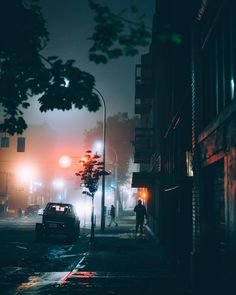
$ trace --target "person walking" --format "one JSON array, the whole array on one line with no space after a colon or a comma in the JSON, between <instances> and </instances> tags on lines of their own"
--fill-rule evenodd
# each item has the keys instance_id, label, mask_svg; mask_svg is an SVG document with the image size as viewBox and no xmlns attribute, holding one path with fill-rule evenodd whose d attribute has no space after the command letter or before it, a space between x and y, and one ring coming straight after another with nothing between
<instances>
[{"instance_id":1,"label":"person walking","mask_svg":"<svg viewBox=\"0 0 236 295\"><path fill-rule=\"evenodd\" d=\"M136 232L137 234L140 229L140 234L143 235L143 230L144 220L145 216L148 221L148 217L146 209L144 205L143 205L141 200L139 200L137 205L134 207L134 211L136 214Z\"/></svg>"},{"instance_id":2,"label":"person walking","mask_svg":"<svg viewBox=\"0 0 236 295\"><path fill-rule=\"evenodd\" d=\"M115 225L116 226L118 226L118 223L116 221L115 216L116 218L115 213L115 209L114 205L111 205L110 212L109 211L110 219L109 226L111 226L113 222Z\"/></svg>"}]
</instances>

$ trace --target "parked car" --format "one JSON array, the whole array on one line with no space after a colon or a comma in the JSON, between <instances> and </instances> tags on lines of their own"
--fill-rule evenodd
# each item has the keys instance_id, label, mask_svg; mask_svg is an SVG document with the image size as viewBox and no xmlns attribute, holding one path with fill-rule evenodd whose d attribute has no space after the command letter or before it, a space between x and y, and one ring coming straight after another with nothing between
<instances>
[{"instance_id":1,"label":"parked car","mask_svg":"<svg viewBox=\"0 0 236 295\"><path fill-rule=\"evenodd\" d=\"M62 203L55 203L49 202L46 206L43 212L42 217L42 223L36 223L35 229L36 239L37 241L41 241L49 237L49 236L62 235L66 236L70 241L75 241L78 239L80 232L80 220L76 214L74 206L72 204Z\"/></svg>"},{"instance_id":2,"label":"parked car","mask_svg":"<svg viewBox=\"0 0 236 295\"><path fill-rule=\"evenodd\" d=\"M28 205L30 206L26 207L25 211L25 215L28 216L32 216L37 215L40 208L40 205Z\"/></svg>"}]
</instances>

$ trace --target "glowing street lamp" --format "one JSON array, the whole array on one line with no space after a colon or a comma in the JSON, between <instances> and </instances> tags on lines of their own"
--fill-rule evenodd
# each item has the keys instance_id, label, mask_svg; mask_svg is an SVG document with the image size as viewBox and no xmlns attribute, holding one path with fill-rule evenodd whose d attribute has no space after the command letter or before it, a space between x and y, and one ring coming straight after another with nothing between
<instances>
[{"instance_id":1,"label":"glowing street lamp","mask_svg":"<svg viewBox=\"0 0 236 295\"><path fill-rule=\"evenodd\" d=\"M64 155L59 158L59 163L60 167L64 168L68 168L72 165L72 161L71 157L67 156L68 155Z\"/></svg>"},{"instance_id":2,"label":"glowing street lamp","mask_svg":"<svg viewBox=\"0 0 236 295\"><path fill-rule=\"evenodd\" d=\"M33 185L33 180L35 179L36 175L36 170L33 166L25 164L17 168L17 173L20 184L26 186L28 190L28 203L29 205L32 201Z\"/></svg>"},{"instance_id":3,"label":"glowing street lamp","mask_svg":"<svg viewBox=\"0 0 236 295\"><path fill-rule=\"evenodd\" d=\"M18 172L18 176L20 181L24 182L28 182L28 181L32 180L33 177L35 177L35 169L33 167L24 165L24 166L19 167Z\"/></svg>"},{"instance_id":4,"label":"glowing street lamp","mask_svg":"<svg viewBox=\"0 0 236 295\"><path fill-rule=\"evenodd\" d=\"M103 106L103 152L102 156L103 166L103 171L107 170L106 169L106 165L105 161L106 161L105 157L106 153L106 130L106 103L104 98L102 94L97 88L93 87L93 90L98 94L101 99ZM101 207L101 231L104 231L105 227L105 173L102 177L102 188ZM64 81L64 85L65 87L69 87L70 82L65 76Z\"/></svg>"}]
</instances>

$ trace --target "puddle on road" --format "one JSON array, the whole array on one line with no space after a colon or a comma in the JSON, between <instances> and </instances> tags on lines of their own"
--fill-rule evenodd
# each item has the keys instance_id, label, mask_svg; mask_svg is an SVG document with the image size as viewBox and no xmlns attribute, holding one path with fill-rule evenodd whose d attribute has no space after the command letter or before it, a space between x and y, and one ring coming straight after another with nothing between
<instances>
[{"instance_id":1,"label":"puddle on road","mask_svg":"<svg viewBox=\"0 0 236 295\"><path fill-rule=\"evenodd\" d=\"M51 259L63 258L72 257L78 256L78 254L65 254L68 252L72 250L73 246L69 246L65 247L66 246L61 247L62 246L58 247L54 247L50 249L49 248L48 258Z\"/></svg>"},{"instance_id":2,"label":"puddle on road","mask_svg":"<svg viewBox=\"0 0 236 295\"><path fill-rule=\"evenodd\" d=\"M43 288L43 287L55 284L68 274L68 272L53 272L49 273L36 273L32 276L29 277L27 282L23 283L17 288L17 293L15 294L30 294L29 292L35 293L36 292Z\"/></svg>"},{"instance_id":3,"label":"puddle on road","mask_svg":"<svg viewBox=\"0 0 236 295\"><path fill-rule=\"evenodd\" d=\"M22 283L18 288L16 294L36 294L43 288L48 287L51 285L61 285L65 283L68 277L72 276L71 275L74 271L76 272L84 267L85 267L84 260L87 254L83 252L83 256L80 260L75 269L71 272L72 271L51 272L47 272L39 273L41 272L33 273L35 274L29 276L27 282ZM66 252L65 249L59 249L59 248L54 251L52 250L51 254L56 255L61 254ZM76 257L79 254L75 254ZM63 255L66 256L71 256L69 255Z\"/></svg>"},{"instance_id":4,"label":"puddle on road","mask_svg":"<svg viewBox=\"0 0 236 295\"><path fill-rule=\"evenodd\" d=\"M122 279L132 279L130 278L136 279L140 279L151 278L156 276L156 273L150 272L148 271L140 273L141 274L137 273L129 272L131 273L119 272L105 272L83 271L79 271L75 272L71 272L69 277L68 275L67 278L68 279L98 279L96 278L103 279L109 279L113 278Z\"/></svg>"}]
</instances>

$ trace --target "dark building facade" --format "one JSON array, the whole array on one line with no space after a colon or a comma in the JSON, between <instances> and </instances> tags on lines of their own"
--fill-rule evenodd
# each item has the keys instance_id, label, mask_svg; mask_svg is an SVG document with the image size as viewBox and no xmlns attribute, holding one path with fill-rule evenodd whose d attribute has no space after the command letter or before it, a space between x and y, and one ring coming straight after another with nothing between
<instances>
[{"instance_id":1,"label":"dark building facade","mask_svg":"<svg viewBox=\"0 0 236 295\"><path fill-rule=\"evenodd\" d=\"M193 135L192 142L194 157L193 210L193 230L194 252L197 261L200 261L199 271L203 274L212 273L216 270L221 277L226 275L226 280L236 273L236 262L235 258L236 252L235 236L236 226L236 185L236 142L235 137L236 127L235 123L236 117L235 83L236 73L236 27L234 1L202 1L196 14L192 32L192 105L192 131Z\"/></svg>"},{"instance_id":2,"label":"dark building facade","mask_svg":"<svg viewBox=\"0 0 236 295\"><path fill-rule=\"evenodd\" d=\"M236 259L236 202L236 168L235 119L236 102L235 97L236 55L236 13L233 7L235 1L213 1L203 0L190 1L158 0L156 4L153 26L152 42L148 53L141 58L141 64L136 66L135 105L135 112L140 115L141 125L136 128L134 161L140 164L140 172L133 174L132 187L148 188L149 192L147 203L150 219L149 227L159 242L172 248L181 264L193 274L194 281L204 281L205 274L219 275L222 280L228 280L235 271Z\"/></svg>"}]
</instances>

